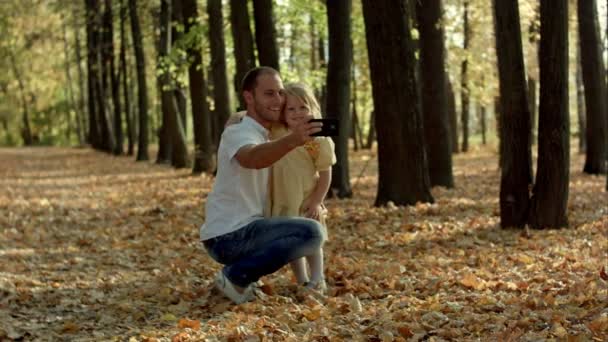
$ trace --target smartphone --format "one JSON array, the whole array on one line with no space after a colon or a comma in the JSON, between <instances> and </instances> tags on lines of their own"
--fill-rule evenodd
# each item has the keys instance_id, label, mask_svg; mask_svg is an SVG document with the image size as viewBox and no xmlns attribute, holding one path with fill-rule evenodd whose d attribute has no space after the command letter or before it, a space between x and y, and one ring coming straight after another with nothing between
<instances>
[{"instance_id":1,"label":"smartphone","mask_svg":"<svg viewBox=\"0 0 608 342\"><path fill-rule=\"evenodd\" d=\"M339 120L334 118L326 118L324 119L312 119L308 122L320 122L323 124L322 129L321 131L313 134L310 136L338 136L339 134Z\"/></svg>"}]
</instances>

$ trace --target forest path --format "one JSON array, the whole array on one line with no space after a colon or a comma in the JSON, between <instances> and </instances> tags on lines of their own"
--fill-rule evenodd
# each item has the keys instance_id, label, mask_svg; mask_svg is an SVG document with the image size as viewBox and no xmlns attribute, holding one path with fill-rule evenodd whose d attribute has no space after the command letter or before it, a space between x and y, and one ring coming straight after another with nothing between
<instances>
[{"instance_id":1,"label":"forest path","mask_svg":"<svg viewBox=\"0 0 608 342\"><path fill-rule=\"evenodd\" d=\"M0 148L0 339L47 340L116 340L223 339L309 340L313 339L348 340L437 337L461 340L496 340L521 337L532 339L577 336L583 340L608 337L607 280L600 270L608 265L608 195L603 189L606 178L581 174L583 156L572 154L569 212L571 229L529 232L499 229L498 225L498 172L495 152L486 148L455 156L455 189L433 188L436 204L421 204L408 208L399 207L373 208L377 168L372 151L351 153L351 174L356 198L347 200L328 200L330 238L325 247L329 297L319 300L294 287L287 269L265 278L267 297L235 307L211 289L212 276L220 267L198 248L198 227L203 221L203 204L213 180L207 176L192 176L189 169L177 170L148 162L134 162L134 157L116 157L87 149L43 148Z\"/></svg>"}]
</instances>

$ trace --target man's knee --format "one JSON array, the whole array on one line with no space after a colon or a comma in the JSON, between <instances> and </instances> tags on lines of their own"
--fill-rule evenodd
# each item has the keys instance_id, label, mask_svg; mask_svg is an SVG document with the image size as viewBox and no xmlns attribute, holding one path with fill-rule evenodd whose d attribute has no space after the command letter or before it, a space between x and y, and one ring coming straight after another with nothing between
<instances>
[{"instance_id":1,"label":"man's knee","mask_svg":"<svg viewBox=\"0 0 608 342\"><path fill-rule=\"evenodd\" d=\"M302 218L300 224L302 228L306 233L307 237L311 240L313 240L321 242L323 236L322 232L322 228L321 224L317 221L312 219L304 218Z\"/></svg>"}]
</instances>

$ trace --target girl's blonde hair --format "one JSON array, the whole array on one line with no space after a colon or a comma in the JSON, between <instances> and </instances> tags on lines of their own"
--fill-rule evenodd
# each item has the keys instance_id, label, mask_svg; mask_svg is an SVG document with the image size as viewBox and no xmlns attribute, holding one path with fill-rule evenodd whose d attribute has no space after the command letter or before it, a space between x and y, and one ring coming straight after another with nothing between
<instances>
[{"instance_id":1,"label":"girl's blonde hair","mask_svg":"<svg viewBox=\"0 0 608 342\"><path fill-rule=\"evenodd\" d=\"M315 118L319 119L322 118L319 104L312 91L310 87L302 83L290 83L284 86L285 94L288 95L294 96L296 97L310 108L311 115Z\"/></svg>"}]
</instances>

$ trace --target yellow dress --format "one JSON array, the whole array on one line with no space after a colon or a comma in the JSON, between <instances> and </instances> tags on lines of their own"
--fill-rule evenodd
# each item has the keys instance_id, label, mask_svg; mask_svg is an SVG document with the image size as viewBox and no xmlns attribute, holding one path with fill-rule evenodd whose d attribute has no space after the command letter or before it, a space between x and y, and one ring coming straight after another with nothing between
<instances>
[{"instance_id":1,"label":"yellow dress","mask_svg":"<svg viewBox=\"0 0 608 342\"><path fill-rule=\"evenodd\" d=\"M315 139L291 151L278 161L273 164L271 171L270 190L266 216L303 216L302 204L313 192L319 178L319 171L327 171L336 161L333 141L328 137L316 137ZM270 137L272 141L290 133L283 125L276 125L272 127ZM324 241L328 238L323 214L320 220L324 228Z\"/></svg>"}]
</instances>

